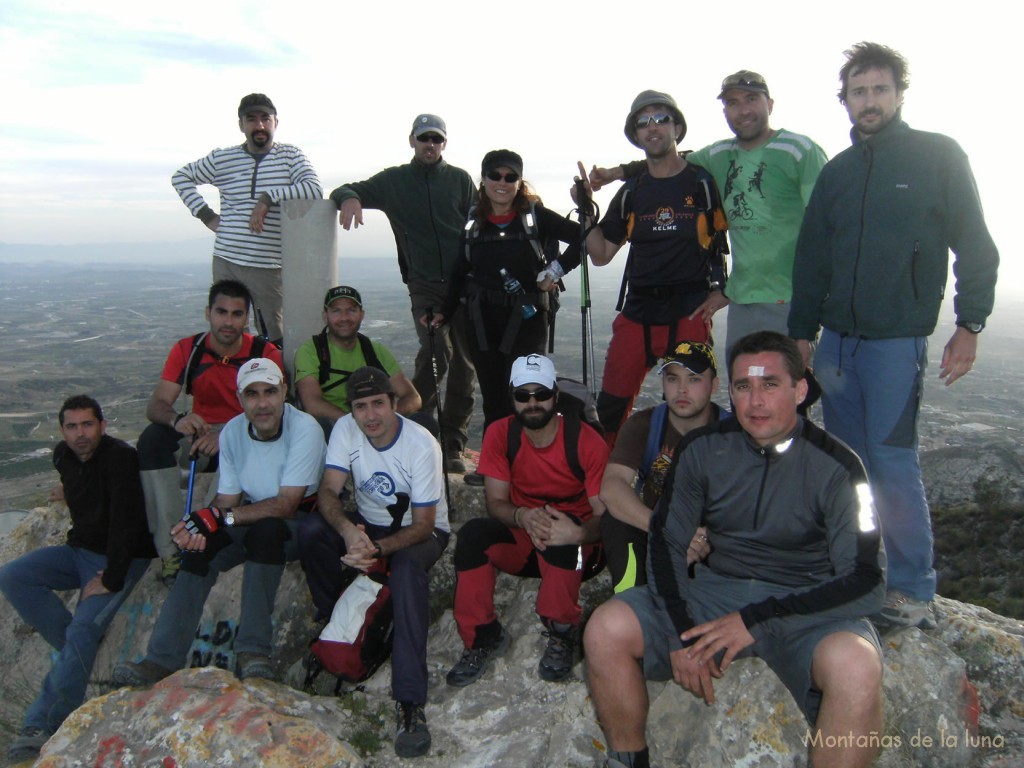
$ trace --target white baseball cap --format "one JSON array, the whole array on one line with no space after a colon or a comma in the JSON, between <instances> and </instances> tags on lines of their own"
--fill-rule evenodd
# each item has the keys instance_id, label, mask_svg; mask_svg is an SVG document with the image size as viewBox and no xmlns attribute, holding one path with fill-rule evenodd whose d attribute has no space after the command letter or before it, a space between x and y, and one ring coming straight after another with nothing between
<instances>
[{"instance_id":1,"label":"white baseball cap","mask_svg":"<svg viewBox=\"0 0 1024 768\"><path fill-rule=\"evenodd\" d=\"M264 383L274 386L279 386L282 382L284 377L278 365L272 360L265 358L254 358L242 364L239 369L236 380L238 392L243 392L250 385L256 383Z\"/></svg>"},{"instance_id":2,"label":"white baseball cap","mask_svg":"<svg viewBox=\"0 0 1024 768\"><path fill-rule=\"evenodd\" d=\"M510 384L513 388L533 383L551 389L556 389L556 372L552 361L543 355L532 354L516 359L511 369Z\"/></svg>"}]
</instances>

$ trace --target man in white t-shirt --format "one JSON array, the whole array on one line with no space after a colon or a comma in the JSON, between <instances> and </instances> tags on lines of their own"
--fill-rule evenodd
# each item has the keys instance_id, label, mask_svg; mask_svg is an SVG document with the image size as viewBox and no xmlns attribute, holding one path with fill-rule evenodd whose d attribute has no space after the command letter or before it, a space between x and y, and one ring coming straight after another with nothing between
<instances>
[{"instance_id":1,"label":"man in white t-shirt","mask_svg":"<svg viewBox=\"0 0 1024 768\"><path fill-rule=\"evenodd\" d=\"M347 582L342 566L366 572L378 559L387 558L395 622L392 661L392 689L398 720L395 750L400 757L417 757L429 751L431 740L424 713L427 689L426 645L429 620L429 591L426 573L446 548L450 534L439 444L428 431L397 413L395 392L386 372L369 366L354 371L346 382L351 412L336 422L329 443L318 511L303 520L298 531L301 557L318 615L327 618ZM356 510L346 513L339 497L350 474L353 479Z\"/></svg>"},{"instance_id":2,"label":"man in white t-shirt","mask_svg":"<svg viewBox=\"0 0 1024 768\"><path fill-rule=\"evenodd\" d=\"M239 625L234 644L239 678L274 678L271 657L273 636L272 615L276 594L287 561L297 560L298 520L316 504L316 492L324 468L325 447L322 430L314 418L285 403L286 388L280 367L268 358L255 358L241 365L235 380L243 413L227 422L219 438L220 472L218 491L212 506L194 511L171 529L172 540L183 551L182 568L160 612L143 661L118 663L113 672L114 681L122 685L150 685L183 667L206 601L220 573L244 563Z\"/></svg>"}]
</instances>

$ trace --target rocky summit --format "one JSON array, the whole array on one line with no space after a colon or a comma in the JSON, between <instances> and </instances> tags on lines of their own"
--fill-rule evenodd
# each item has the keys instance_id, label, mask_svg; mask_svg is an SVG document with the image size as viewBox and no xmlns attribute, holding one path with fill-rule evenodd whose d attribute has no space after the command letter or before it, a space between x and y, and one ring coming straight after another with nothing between
<instances>
[{"instance_id":1,"label":"rocky summit","mask_svg":"<svg viewBox=\"0 0 1024 768\"><path fill-rule=\"evenodd\" d=\"M280 681L238 681L231 673L241 568L223 576L211 595L186 668L149 689L113 689L109 674L118 660L140 660L166 592L154 565L112 625L98 655L87 701L45 745L38 766L118 765L129 766L402 766L474 768L600 766L605 748L584 681L584 660L565 683L546 683L536 675L544 640L534 609L537 582L499 576L496 601L500 618L513 639L510 648L479 681L465 688L447 687L444 674L459 659L462 648L450 610L454 583L450 549L432 572L433 616L428 653L430 688L426 714L434 742L427 757L401 760L393 752L394 722L389 663L358 689L347 685L335 696L335 679L323 672L306 690L302 659L313 632L311 604L299 564L289 565L279 593L275 615L275 662ZM971 605L940 598L936 601L937 630L910 629L884 635L886 727L876 738L884 748L877 764L885 768L964 766L1004 768L1024 765L1024 624ZM693 766L708 768L807 766L807 743L814 738L788 692L759 659L737 660L716 684L716 705L708 707L672 683L650 684L651 712L648 730L653 761L662 768ZM0 601L0 674L5 682L0 716L3 750L48 667L51 653L43 641ZM2 563L32 548L63 541L68 517L63 507L55 504L33 510L0 544ZM453 482L457 522L483 513L481 492ZM587 614L611 594L606 575L584 584L583 599Z\"/></svg>"}]
</instances>

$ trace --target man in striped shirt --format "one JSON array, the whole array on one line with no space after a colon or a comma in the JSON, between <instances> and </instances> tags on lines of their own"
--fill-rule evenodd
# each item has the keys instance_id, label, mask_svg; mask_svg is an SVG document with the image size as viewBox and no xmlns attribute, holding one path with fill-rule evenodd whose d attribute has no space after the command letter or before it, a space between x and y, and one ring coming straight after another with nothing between
<instances>
[{"instance_id":1,"label":"man in striped shirt","mask_svg":"<svg viewBox=\"0 0 1024 768\"><path fill-rule=\"evenodd\" d=\"M279 344L283 336L281 269L281 202L296 199L321 199L323 187L304 153L295 146L273 141L278 122L276 107L266 95L255 93L243 97L238 108L239 128L245 136L244 144L214 150L206 156L179 169L172 177L173 186L190 212L216 234L213 257L213 280L233 279L245 283L252 295L256 321L264 320L267 337ZM199 184L209 184L219 188L222 212L216 213L197 190Z\"/></svg>"}]
</instances>

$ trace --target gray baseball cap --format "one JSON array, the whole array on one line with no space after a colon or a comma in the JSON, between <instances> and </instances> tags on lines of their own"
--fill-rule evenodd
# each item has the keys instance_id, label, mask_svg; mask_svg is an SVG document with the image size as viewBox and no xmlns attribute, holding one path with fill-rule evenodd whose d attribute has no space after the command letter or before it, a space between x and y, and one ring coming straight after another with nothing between
<instances>
[{"instance_id":1,"label":"gray baseball cap","mask_svg":"<svg viewBox=\"0 0 1024 768\"><path fill-rule=\"evenodd\" d=\"M429 114L420 114L414 120L411 132L415 138L427 133L438 133L443 138L447 140L446 125L443 119L437 115Z\"/></svg>"}]
</instances>

